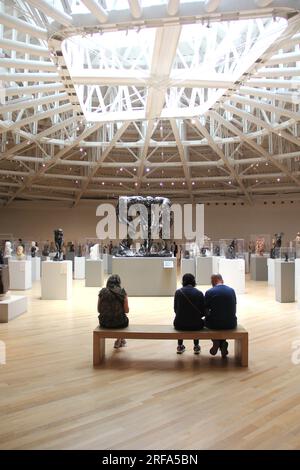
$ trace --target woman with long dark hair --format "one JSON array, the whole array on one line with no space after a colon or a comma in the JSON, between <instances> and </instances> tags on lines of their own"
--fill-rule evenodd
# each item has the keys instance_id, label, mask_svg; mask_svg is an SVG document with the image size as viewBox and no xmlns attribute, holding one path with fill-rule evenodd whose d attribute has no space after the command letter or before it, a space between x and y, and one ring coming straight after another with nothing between
<instances>
[{"instance_id":1,"label":"woman with long dark hair","mask_svg":"<svg viewBox=\"0 0 300 470\"><path fill-rule=\"evenodd\" d=\"M99 323L102 328L125 328L128 326L129 322L127 314L129 311L128 299L126 291L121 286L121 278L117 275L111 275L107 281L106 287L101 289L98 298L98 303ZM117 348L125 346L127 340L119 338L115 342L114 347Z\"/></svg>"}]
</instances>

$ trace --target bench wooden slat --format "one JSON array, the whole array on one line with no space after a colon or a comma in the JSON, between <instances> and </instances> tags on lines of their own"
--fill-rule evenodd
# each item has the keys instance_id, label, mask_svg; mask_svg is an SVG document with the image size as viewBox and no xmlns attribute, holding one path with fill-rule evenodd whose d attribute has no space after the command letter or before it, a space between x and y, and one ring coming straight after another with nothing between
<instances>
[{"instance_id":1,"label":"bench wooden slat","mask_svg":"<svg viewBox=\"0 0 300 470\"><path fill-rule=\"evenodd\" d=\"M175 330L172 325L135 325L130 325L126 328L122 329L110 329L98 327L93 331L100 337L107 338L113 338L120 337L118 338L153 339L192 339L196 338L203 339L237 339L248 332L241 326L239 326L235 329L231 330L211 330L206 328L196 331L183 331Z\"/></svg>"},{"instance_id":2,"label":"bench wooden slat","mask_svg":"<svg viewBox=\"0 0 300 470\"><path fill-rule=\"evenodd\" d=\"M248 367L248 333L240 324L236 329L230 330L210 330L205 328L197 331L176 331L172 325L140 325L130 324L127 328L121 329L109 329L98 327L93 331L93 361L94 365L98 365L104 360L105 354L105 339L108 338L157 339L167 339L171 340L182 339L198 339L200 340L223 339L235 340L235 355L241 366Z\"/></svg>"}]
</instances>

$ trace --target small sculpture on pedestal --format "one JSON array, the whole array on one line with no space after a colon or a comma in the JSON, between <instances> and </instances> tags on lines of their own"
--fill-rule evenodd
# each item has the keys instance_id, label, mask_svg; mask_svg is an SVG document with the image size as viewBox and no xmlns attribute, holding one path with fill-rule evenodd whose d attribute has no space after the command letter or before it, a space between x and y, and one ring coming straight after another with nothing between
<instances>
[{"instance_id":1,"label":"small sculpture on pedestal","mask_svg":"<svg viewBox=\"0 0 300 470\"><path fill-rule=\"evenodd\" d=\"M12 250L11 245L12 245L10 241L6 241L5 243L4 254L4 258L11 258L12 254Z\"/></svg>"},{"instance_id":2,"label":"small sculpture on pedestal","mask_svg":"<svg viewBox=\"0 0 300 470\"><path fill-rule=\"evenodd\" d=\"M36 257L36 255L39 250L39 249L36 242L34 241L32 241L31 244L31 256L32 258Z\"/></svg>"},{"instance_id":3,"label":"small sculpture on pedestal","mask_svg":"<svg viewBox=\"0 0 300 470\"><path fill-rule=\"evenodd\" d=\"M17 260L21 261L26 259L26 257L24 253L24 250L23 245L19 245L17 248L16 252L16 256Z\"/></svg>"},{"instance_id":4,"label":"small sculpture on pedestal","mask_svg":"<svg viewBox=\"0 0 300 470\"><path fill-rule=\"evenodd\" d=\"M76 251L76 255L77 257L81 257L83 256L83 252L82 245L80 244L78 244Z\"/></svg>"},{"instance_id":5,"label":"small sculpture on pedestal","mask_svg":"<svg viewBox=\"0 0 300 470\"><path fill-rule=\"evenodd\" d=\"M256 240L255 249L255 251L256 255L263 256L265 252L265 240L264 238L260 238Z\"/></svg>"},{"instance_id":6,"label":"small sculpture on pedestal","mask_svg":"<svg viewBox=\"0 0 300 470\"><path fill-rule=\"evenodd\" d=\"M96 244L90 247L90 259L93 260L98 260L100 256L99 253L99 244Z\"/></svg>"},{"instance_id":7,"label":"small sculpture on pedestal","mask_svg":"<svg viewBox=\"0 0 300 470\"><path fill-rule=\"evenodd\" d=\"M53 260L56 261L63 261L63 230L61 229L56 229L55 231L54 229L55 244L56 250L56 254Z\"/></svg>"},{"instance_id":8,"label":"small sculpture on pedestal","mask_svg":"<svg viewBox=\"0 0 300 470\"><path fill-rule=\"evenodd\" d=\"M285 258L285 262L288 262L289 261L289 257L288 252L285 252L284 254Z\"/></svg>"},{"instance_id":9,"label":"small sculpture on pedestal","mask_svg":"<svg viewBox=\"0 0 300 470\"><path fill-rule=\"evenodd\" d=\"M229 245L227 249L226 256L227 259L235 259L236 257L236 240L234 239Z\"/></svg>"},{"instance_id":10,"label":"small sculpture on pedestal","mask_svg":"<svg viewBox=\"0 0 300 470\"><path fill-rule=\"evenodd\" d=\"M42 255L45 257L49 257L50 253L50 249L49 242L48 240L44 245L42 252Z\"/></svg>"},{"instance_id":11,"label":"small sculpture on pedestal","mask_svg":"<svg viewBox=\"0 0 300 470\"><path fill-rule=\"evenodd\" d=\"M9 289L9 270L8 266L0 265L0 302L6 299L7 297L7 293Z\"/></svg>"},{"instance_id":12,"label":"small sculpture on pedestal","mask_svg":"<svg viewBox=\"0 0 300 470\"><path fill-rule=\"evenodd\" d=\"M207 255L207 249L204 247L203 246L200 250L200 253L202 257L206 257Z\"/></svg>"},{"instance_id":13,"label":"small sculpture on pedestal","mask_svg":"<svg viewBox=\"0 0 300 470\"><path fill-rule=\"evenodd\" d=\"M280 254L280 249L282 245L282 242L283 232L280 232L275 234L275 257L278 258Z\"/></svg>"},{"instance_id":14,"label":"small sculpture on pedestal","mask_svg":"<svg viewBox=\"0 0 300 470\"><path fill-rule=\"evenodd\" d=\"M300 244L300 232L297 232L296 239L295 237L295 242L298 244Z\"/></svg>"}]
</instances>

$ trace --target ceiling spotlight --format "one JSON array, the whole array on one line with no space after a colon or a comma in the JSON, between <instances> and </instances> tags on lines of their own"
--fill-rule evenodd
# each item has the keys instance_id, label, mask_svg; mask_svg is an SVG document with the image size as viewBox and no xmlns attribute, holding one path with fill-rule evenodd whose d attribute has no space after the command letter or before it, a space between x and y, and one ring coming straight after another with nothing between
<instances>
[{"instance_id":1,"label":"ceiling spotlight","mask_svg":"<svg viewBox=\"0 0 300 470\"><path fill-rule=\"evenodd\" d=\"M174 182L172 182L171 185L174 186Z\"/></svg>"},{"instance_id":2,"label":"ceiling spotlight","mask_svg":"<svg viewBox=\"0 0 300 470\"><path fill-rule=\"evenodd\" d=\"M182 184L184 187L185 183L185 182L183 182Z\"/></svg>"},{"instance_id":3,"label":"ceiling spotlight","mask_svg":"<svg viewBox=\"0 0 300 470\"><path fill-rule=\"evenodd\" d=\"M192 185L195 185L195 182L193 180Z\"/></svg>"},{"instance_id":4,"label":"ceiling spotlight","mask_svg":"<svg viewBox=\"0 0 300 470\"><path fill-rule=\"evenodd\" d=\"M123 170L122 166L120 169L121 173Z\"/></svg>"},{"instance_id":5,"label":"ceiling spotlight","mask_svg":"<svg viewBox=\"0 0 300 470\"><path fill-rule=\"evenodd\" d=\"M138 170L135 168L132 170L135 172Z\"/></svg>"},{"instance_id":6,"label":"ceiling spotlight","mask_svg":"<svg viewBox=\"0 0 300 470\"><path fill-rule=\"evenodd\" d=\"M149 172L151 170L148 168L146 168L146 172Z\"/></svg>"},{"instance_id":7,"label":"ceiling spotlight","mask_svg":"<svg viewBox=\"0 0 300 470\"><path fill-rule=\"evenodd\" d=\"M80 148L80 152L83 152L83 148Z\"/></svg>"},{"instance_id":8,"label":"ceiling spotlight","mask_svg":"<svg viewBox=\"0 0 300 470\"><path fill-rule=\"evenodd\" d=\"M102 185L105 185L105 183L106 182L102 181Z\"/></svg>"},{"instance_id":9,"label":"ceiling spotlight","mask_svg":"<svg viewBox=\"0 0 300 470\"><path fill-rule=\"evenodd\" d=\"M277 178L277 182L280 182L280 178Z\"/></svg>"},{"instance_id":10,"label":"ceiling spotlight","mask_svg":"<svg viewBox=\"0 0 300 470\"><path fill-rule=\"evenodd\" d=\"M122 182L120 182L120 186L122 186Z\"/></svg>"},{"instance_id":11,"label":"ceiling spotlight","mask_svg":"<svg viewBox=\"0 0 300 470\"><path fill-rule=\"evenodd\" d=\"M230 185L233 183L230 181L227 183Z\"/></svg>"},{"instance_id":12,"label":"ceiling spotlight","mask_svg":"<svg viewBox=\"0 0 300 470\"><path fill-rule=\"evenodd\" d=\"M138 184L139 183L135 182L135 186L138 186Z\"/></svg>"},{"instance_id":13,"label":"ceiling spotlight","mask_svg":"<svg viewBox=\"0 0 300 470\"><path fill-rule=\"evenodd\" d=\"M161 181L160 184L161 188L163 185L163 183Z\"/></svg>"},{"instance_id":14,"label":"ceiling spotlight","mask_svg":"<svg viewBox=\"0 0 300 470\"><path fill-rule=\"evenodd\" d=\"M193 124L197 123L196 122L194 118L191 120L192 125Z\"/></svg>"}]
</instances>

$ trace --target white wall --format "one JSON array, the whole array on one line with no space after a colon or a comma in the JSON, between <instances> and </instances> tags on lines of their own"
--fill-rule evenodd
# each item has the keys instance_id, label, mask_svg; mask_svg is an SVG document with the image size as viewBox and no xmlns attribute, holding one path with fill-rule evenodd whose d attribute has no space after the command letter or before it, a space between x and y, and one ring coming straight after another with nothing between
<instances>
[{"instance_id":1,"label":"white wall","mask_svg":"<svg viewBox=\"0 0 300 470\"><path fill-rule=\"evenodd\" d=\"M68 208L56 203L36 202L16 202L7 208L0 208L0 234L7 233L12 233L15 238L42 240L53 239L53 229L63 227L66 241L82 240L87 237L96 237L96 225L99 219L96 215L97 202L83 202L75 208ZM217 240L221 238L242 238L249 239L250 235L262 233L271 235L282 230L285 234L284 243L294 239L300 228L300 202L292 204L288 202L284 204L257 204L253 206L215 204L205 205L205 233L212 239Z\"/></svg>"}]
</instances>

